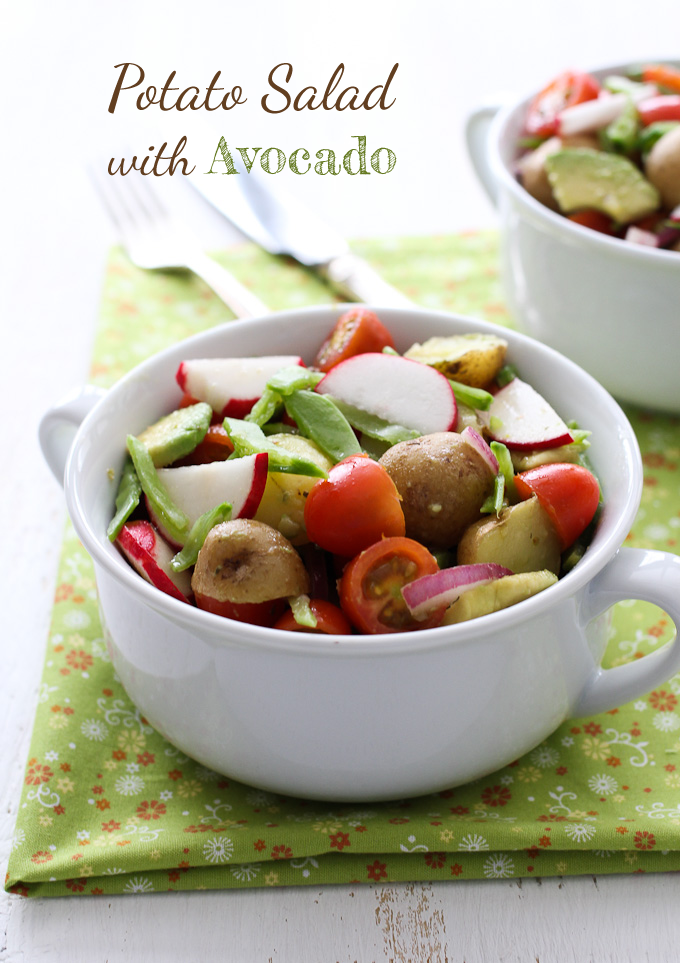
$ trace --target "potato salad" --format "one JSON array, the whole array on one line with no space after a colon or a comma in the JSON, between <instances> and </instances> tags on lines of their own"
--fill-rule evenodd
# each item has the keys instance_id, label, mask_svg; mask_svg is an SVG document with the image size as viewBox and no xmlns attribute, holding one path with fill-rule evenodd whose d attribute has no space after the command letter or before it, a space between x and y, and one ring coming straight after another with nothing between
<instances>
[{"instance_id":1,"label":"potato salad","mask_svg":"<svg viewBox=\"0 0 680 963\"><path fill-rule=\"evenodd\" d=\"M333 635L394 633L454 624L496 612L549 588L583 557L596 526L600 500L599 483L587 464L588 431L564 419L514 368L502 336L472 333L430 338L398 354L389 331L371 310L355 306L340 317L308 367L298 355L185 359L177 369L178 407L136 435L130 433L108 536L138 573L163 593L218 616L281 630L326 633Z\"/></svg>"}]
</instances>

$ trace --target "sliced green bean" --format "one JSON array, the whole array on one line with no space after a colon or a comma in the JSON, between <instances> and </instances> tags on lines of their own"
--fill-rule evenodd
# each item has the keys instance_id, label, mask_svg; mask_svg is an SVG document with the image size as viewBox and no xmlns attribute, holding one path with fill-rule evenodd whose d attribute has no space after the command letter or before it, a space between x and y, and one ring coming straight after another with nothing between
<instances>
[{"instance_id":1,"label":"sliced green bean","mask_svg":"<svg viewBox=\"0 0 680 963\"><path fill-rule=\"evenodd\" d=\"M161 481L159 477L147 447L133 435L128 435L127 444L140 484L162 526L173 541L183 546L188 534L189 526L189 519L181 509L175 505Z\"/></svg>"},{"instance_id":2,"label":"sliced green bean","mask_svg":"<svg viewBox=\"0 0 680 963\"><path fill-rule=\"evenodd\" d=\"M139 504L142 490L133 462L128 457L123 469L115 502L116 512L107 529L107 535L110 541L115 541L126 521Z\"/></svg>"},{"instance_id":3,"label":"sliced green bean","mask_svg":"<svg viewBox=\"0 0 680 963\"><path fill-rule=\"evenodd\" d=\"M225 502L206 512L200 516L191 528L183 548L172 558L170 565L173 571L180 572L185 570L195 564L199 553L210 530L216 525L231 519L232 505Z\"/></svg>"}]
</instances>

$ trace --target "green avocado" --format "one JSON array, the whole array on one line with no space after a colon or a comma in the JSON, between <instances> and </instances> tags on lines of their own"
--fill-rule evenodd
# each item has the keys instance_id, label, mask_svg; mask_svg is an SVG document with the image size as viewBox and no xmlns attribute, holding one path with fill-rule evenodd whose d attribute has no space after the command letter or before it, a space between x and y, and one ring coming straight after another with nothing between
<instances>
[{"instance_id":1,"label":"green avocado","mask_svg":"<svg viewBox=\"0 0 680 963\"><path fill-rule=\"evenodd\" d=\"M465 621L506 608L530 597L557 582L557 576L547 570L528 572L506 576L476 587L466 592L450 605L445 614L442 624L447 625Z\"/></svg>"},{"instance_id":2,"label":"green avocado","mask_svg":"<svg viewBox=\"0 0 680 963\"><path fill-rule=\"evenodd\" d=\"M211 423L212 411L210 405L202 402L172 412L144 430L138 437L148 450L156 468L164 467L191 453L204 438Z\"/></svg>"},{"instance_id":3,"label":"green avocado","mask_svg":"<svg viewBox=\"0 0 680 963\"><path fill-rule=\"evenodd\" d=\"M627 158L606 152L585 148L571 148L558 151L547 158L544 165L555 198L562 212L567 214L584 209L593 209L609 215L614 221L624 224L634 221L657 210L661 203L658 191Z\"/></svg>"}]
</instances>

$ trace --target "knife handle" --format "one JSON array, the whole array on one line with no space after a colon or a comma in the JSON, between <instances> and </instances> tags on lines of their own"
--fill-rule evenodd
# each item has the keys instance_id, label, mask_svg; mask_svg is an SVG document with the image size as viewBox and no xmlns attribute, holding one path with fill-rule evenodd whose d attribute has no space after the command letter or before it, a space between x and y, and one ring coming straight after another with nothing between
<instances>
[{"instance_id":1,"label":"knife handle","mask_svg":"<svg viewBox=\"0 0 680 963\"><path fill-rule=\"evenodd\" d=\"M320 272L333 286L350 299L387 307L414 307L413 302L386 281L363 259L350 253L336 257L319 268Z\"/></svg>"},{"instance_id":2,"label":"knife handle","mask_svg":"<svg viewBox=\"0 0 680 963\"><path fill-rule=\"evenodd\" d=\"M187 267L204 280L229 308L233 311L237 318L245 318L258 316L270 313L270 309L254 294L237 280L230 272L204 253L197 251L191 253L187 259Z\"/></svg>"}]
</instances>

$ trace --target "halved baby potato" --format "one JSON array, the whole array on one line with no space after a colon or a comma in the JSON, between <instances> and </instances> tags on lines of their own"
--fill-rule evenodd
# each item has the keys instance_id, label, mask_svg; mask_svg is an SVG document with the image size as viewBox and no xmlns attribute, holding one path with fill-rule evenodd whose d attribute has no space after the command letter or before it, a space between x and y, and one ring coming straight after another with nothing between
<instances>
[{"instance_id":1,"label":"halved baby potato","mask_svg":"<svg viewBox=\"0 0 680 963\"><path fill-rule=\"evenodd\" d=\"M472 524L463 535L458 545L457 564L469 564L481 562L494 562L508 568L515 574L534 571L547 570L557 575L560 569L561 557L559 538L550 518L535 496L502 510L499 516L486 517Z\"/></svg>"},{"instance_id":2,"label":"halved baby potato","mask_svg":"<svg viewBox=\"0 0 680 963\"><path fill-rule=\"evenodd\" d=\"M507 342L495 335L471 333L446 337L434 337L421 344L417 343L410 347L404 356L436 368L447 377L472 387L483 388L493 380L504 363L507 349Z\"/></svg>"},{"instance_id":3,"label":"halved baby potato","mask_svg":"<svg viewBox=\"0 0 680 963\"><path fill-rule=\"evenodd\" d=\"M509 607L534 595L557 582L557 576L548 570L521 573L506 576L476 587L463 594L449 606L445 613L442 624L447 625L454 624L476 618Z\"/></svg>"}]
</instances>

